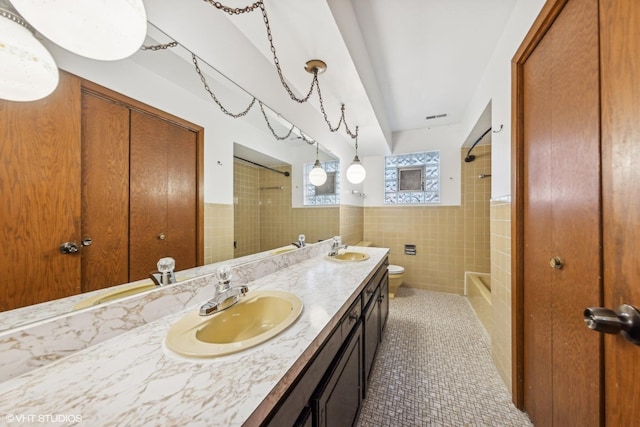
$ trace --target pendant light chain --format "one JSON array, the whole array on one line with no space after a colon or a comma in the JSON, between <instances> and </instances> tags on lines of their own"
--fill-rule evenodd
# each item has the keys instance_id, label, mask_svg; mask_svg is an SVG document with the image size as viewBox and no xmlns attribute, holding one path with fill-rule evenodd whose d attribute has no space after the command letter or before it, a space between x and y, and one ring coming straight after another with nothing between
<instances>
[{"instance_id":1,"label":"pendant light chain","mask_svg":"<svg viewBox=\"0 0 640 427\"><path fill-rule=\"evenodd\" d=\"M264 109L263 105L261 101L258 101L260 108L260 109L269 129L273 135L277 140L284 140L290 137L295 127L293 124L290 129L286 135L284 136L278 136L275 131L271 125L265 112Z\"/></svg>"},{"instance_id":2,"label":"pendant light chain","mask_svg":"<svg viewBox=\"0 0 640 427\"><path fill-rule=\"evenodd\" d=\"M318 69L313 70L313 78L308 93L302 98L297 97L287 83L282 71L275 47L268 17L264 2L261 0L243 8L233 8L223 5L220 1L206 0L202 0L223 11L231 15L237 15L251 12L258 8L261 10L273 59L280 81L284 88L288 93L291 99L299 103L307 102L313 92L314 87L317 89L320 106L324 119L332 133L339 130L344 122L346 133L352 138L356 139L358 135L357 126L355 134L351 131L346 121L345 112L345 105L341 104L341 113L338 125L334 127L331 123L325 110L318 77Z\"/></svg>"},{"instance_id":3,"label":"pendant light chain","mask_svg":"<svg viewBox=\"0 0 640 427\"><path fill-rule=\"evenodd\" d=\"M355 139L355 154L357 158L358 142L358 126L356 126Z\"/></svg>"},{"instance_id":4,"label":"pendant light chain","mask_svg":"<svg viewBox=\"0 0 640 427\"><path fill-rule=\"evenodd\" d=\"M245 116L250 110L256 102L256 98L254 96L248 107L244 111L235 114L228 111L220 102L217 98L213 91L211 91L204 75L201 71L199 67L198 62L196 55L192 53L192 60L194 64L196 72L200 77L205 89L220 108L224 113L234 118L239 118Z\"/></svg>"},{"instance_id":5,"label":"pendant light chain","mask_svg":"<svg viewBox=\"0 0 640 427\"><path fill-rule=\"evenodd\" d=\"M262 0L242 8L234 8L223 5L221 2L212 0L202 0L230 15L238 15L251 12L259 8L261 10L274 63L281 83L289 95L291 99L301 104L309 101L315 87L317 91L320 107L323 117L331 132L337 132L344 123L346 133L352 138L356 140L356 152L357 148L358 127L356 126L355 134L349 127L345 115L345 105L341 103L341 112L337 126L332 125L325 108L318 77L318 69L312 69L313 76L308 93L302 98L298 98L287 83L281 68L274 43L269 21L265 6ZM214 92L210 88L203 73L199 67L197 55L191 52L195 69L205 89L224 114L236 118L244 117L256 103L255 96L246 109L239 113L233 113L227 110L218 99ZM294 130L294 124L285 136L279 136L272 127L264 110L262 102L258 101L264 118L270 131L277 140L286 140ZM179 44L176 40L169 43L148 46L144 45L139 49L145 51L157 51L175 47ZM299 136L311 146L315 142L307 138L301 131Z\"/></svg>"},{"instance_id":6,"label":"pendant light chain","mask_svg":"<svg viewBox=\"0 0 640 427\"><path fill-rule=\"evenodd\" d=\"M162 50L175 47L179 44L177 43L179 42L173 41L172 42L164 44L152 45L144 45L140 47L140 50L146 51L148 50L155 51Z\"/></svg>"}]
</instances>

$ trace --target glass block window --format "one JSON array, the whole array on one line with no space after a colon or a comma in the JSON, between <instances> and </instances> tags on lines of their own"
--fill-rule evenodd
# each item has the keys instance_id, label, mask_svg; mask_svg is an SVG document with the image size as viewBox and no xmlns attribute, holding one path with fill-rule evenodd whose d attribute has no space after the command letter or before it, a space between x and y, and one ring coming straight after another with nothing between
<instances>
[{"instance_id":1,"label":"glass block window","mask_svg":"<svg viewBox=\"0 0 640 427\"><path fill-rule=\"evenodd\" d=\"M440 203L440 151L430 151L432 152L414 153L385 157L385 204L423 204Z\"/></svg>"},{"instance_id":2,"label":"glass block window","mask_svg":"<svg viewBox=\"0 0 640 427\"><path fill-rule=\"evenodd\" d=\"M312 206L317 205L321 206L328 205L338 205L340 202L340 182L339 175L340 166L339 161L329 161L320 163L327 174L327 181L322 185L317 187L308 180L309 173L313 167L315 163L304 163L304 205Z\"/></svg>"}]
</instances>

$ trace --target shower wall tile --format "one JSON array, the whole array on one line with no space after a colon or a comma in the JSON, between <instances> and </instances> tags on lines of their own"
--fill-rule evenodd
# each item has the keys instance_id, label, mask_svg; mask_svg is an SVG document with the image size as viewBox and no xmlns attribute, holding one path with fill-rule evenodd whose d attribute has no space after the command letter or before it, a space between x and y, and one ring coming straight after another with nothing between
<instances>
[{"instance_id":1,"label":"shower wall tile","mask_svg":"<svg viewBox=\"0 0 640 427\"><path fill-rule=\"evenodd\" d=\"M307 242L311 243L328 239L339 234L340 221L339 206L323 207L292 208L292 199L291 178L271 171L253 166L240 161L234 161L234 239L236 241L235 258L288 245L298 239L298 234L304 234ZM291 173L291 166L280 166L273 169Z\"/></svg>"},{"instance_id":2,"label":"shower wall tile","mask_svg":"<svg viewBox=\"0 0 640 427\"><path fill-rule=\"evenodd\" d=\"M204 236L204 263L208 264L233 258L234 220L234 206L222 204L205 203L204 210L204 225L205 229Z\"/></svg>"},{"instance_id":3,"label":"shower wall tile","mask_svg":"<svg viewBox=\"0 0 640 427\"><path fill-rule=\"evenodd\" d=\"M491 215L490 221L491 229L490 237L491 241L492 306L493 317L492 356L500 374L508 389L512 393L512 375L511 366L512 362L511 351L511 231L511 202L503 200L492 200L490 209Z\"/></svg>"},{"instance_id":4,"label":"shower wall tile","mask_svg":"<svg viewBox=\"0 0 640 427\"><path fill-rule=\"evenodd\" d=\"M233 207L234 225L234 235L235 245L233 257L239 257L255 253L260 251L260 212L259 208L260 194L260 173L258 168L239 161L234 161L234 203Z\"/></svg>"},{"instance_id":5,"label":"shower wall tile","mask_svg":"<svg viewBox=\"0 0 640 427\"><path fill-rule=\"evenodd\" d=\"M297 240L297 236L301 233L293 228L291 222L291 178L265 169L260 169L259 186L264 189L259 191L260 203L259 209L260 227L260 246L259 250L263 251L283 246ZM273 168L283 172L291 172L291 166L282 166Z\"/></svg>"}]
</instances>

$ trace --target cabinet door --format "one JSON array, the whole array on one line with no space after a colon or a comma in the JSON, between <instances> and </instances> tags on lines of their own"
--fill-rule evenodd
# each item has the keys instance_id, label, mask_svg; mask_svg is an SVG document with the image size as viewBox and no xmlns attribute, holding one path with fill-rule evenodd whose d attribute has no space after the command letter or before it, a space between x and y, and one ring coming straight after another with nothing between
<instances>
[{"instance_id":1,"label":"cabinet door","mask_svg":"<svg viewBox=\"0 0 640 427\"><path fill-rule=\"evenodd\" d=\"M379 288L376 289L364 312L364 381L363 396L365 398L368 381L375 356L380 340L380 305L378 300L379 294Z\"/></svg>"},{"instance_id":2,"label":"cabinet door","mask_svg":"<svg viewBox=\"0 0 640 427\"><path fill-rule=\"evenodd\" d=\"M316 392L313 402L316 421L315 425L319 427L349 427L354 425L360 409L362 388L362 325L359 321L351 336L344 346L330 372L325 378Z\"/></svg>"},{"instance_id":3,"label":"cabinet door","mask_svg":"<svg viewBox=\"0 0 640 427\"><path fill-rule=\"evenodd\" d=\"M156 270L157 261L161 258L170 256L176 260L176 269L181 270L197 266L197 219L198 205L197 182L197 136L194 132L176 124L151 115L133 110L131 115L130 226L130 248L129 277L130 281L146 278L152 270Z\"/></svg>"},{"instance_id":4,"label":"cabinet door","mask_svg":"<svg viewBox=\"0 0 640 427\"><path fill-rule=\"evenodd\" d=\"M381 315L380 324L380 341L382 341L382 332L385 328L388 316L389 310L389 293L388 274L386 274L380 286L380 294L379 298L380 300L380 317Z\"/></svg>"},{"instance_id":5,"label":"cabinet door","mask_svg":"<svg viewBox=\"0 0 640 427\"><path fill-rule=\"evenodd\" d=\"M81 143L80 122L80 79L61 71L59 84L56 90L46 98L31 102L13 102L0 100L0 158L2 162L0 169L0 194L4 197L0 206L0 227L3 243L0 247L0 312L77 294L80 290L80 258L77 253L63 255L58 248L66 241L78 241L80 234L80 147Z\"/></svg>"}]
</instances>

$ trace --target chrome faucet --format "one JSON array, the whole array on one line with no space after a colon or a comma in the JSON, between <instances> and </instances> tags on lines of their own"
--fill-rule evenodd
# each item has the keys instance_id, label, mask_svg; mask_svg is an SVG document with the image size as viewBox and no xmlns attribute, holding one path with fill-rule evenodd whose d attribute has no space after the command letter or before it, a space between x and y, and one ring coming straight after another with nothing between
<instances>
[{"instance_id":1,"label":"chrome faucet","mask_svg":"<svg viewBox=\"0 0 640 427\"><path fill-rule=\"evenodd\" d=\"M292 244L297 247L300 248L305 247L305 241L306 239L304 234L300 234L298 238L298 242L293 242Z\"/></svg>"},{"instance_id":2,"label":"chrome faucet","mask_svg":"<svg viewBox=\"0 0 640 427\"><path fill-rule=\"evenodd\" d=\"M331 245L331 249L328 255L329 256L334 256L338 255L338 251L341 249L346 249L348 245L341 245L341 238L338 236L334 236Z\"/></svg>"},{"instance_id":3,"label":"chrome faucet","mask_svg":"<svg viewBox=\"0 0 640 427\"><path fill-rule=\"evenodd\" d=\"M221 267L216 272L216 276L218 280L214 297L200 307L199 316L207 316L224 310L236 304L243 295L248 292L248 287L244 285L240 286L231 286L230 282L232 276L229 267Z\"/></svg>"},{"instance_id":4,"label":"chrome faucet","mask_svg":"<svg viewBox=\"0 0 640 427\"><path fill-rule=\"evenodd\" d=\"M150 277L153 282L159 287L167 285L176 283L175 271L175 260L170 257L166 257L160 259L157 264L158 270L150 273Z\"/></svg>"}]
</instances>

